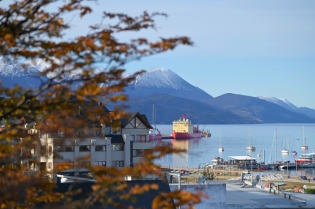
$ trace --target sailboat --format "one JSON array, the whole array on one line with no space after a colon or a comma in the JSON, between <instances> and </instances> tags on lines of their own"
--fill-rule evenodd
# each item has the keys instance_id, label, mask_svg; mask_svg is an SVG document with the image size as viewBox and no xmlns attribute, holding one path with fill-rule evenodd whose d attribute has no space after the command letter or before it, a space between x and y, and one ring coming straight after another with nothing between
<instances>
[{"instance_id":1,"label":"sailboat","mask_svg":"<svg viewBox=\"0 0 315 209\"><path fill-rule=\"evenodd\" d=\"M218 150L220 152L224 152L224 148L221 143L221 133L220 135L220 146Z\"/></svg>"},{"instance_id":2,"label":"sailboat","mask_svg":"<svg viewBox=\"0 0 315 209\"><path fill-rule=\"evenodd\" d=\"M303 146L302 144L301 148L303 151L308 150L308 146L306 144L306 140L304 136L304 125L303 128Z\"/></svg>"},{"instance_id":3,"label":"sailboat","mask_svg":"<svg viewBox=\"0 0 315 209\"><path fill-rule=\"evenodd\" d=\"M281 151L282 154L284 155L288 155L289 154L289 150L285 148L283 148ZM284 147L284 139L282 145Z\"/></svg>"},{"instance_id":4,"label":"sailboat","mask_svg":"<svg viewBox=\"0 0 315 209\"><path fill-rule=\"evenodd\" d=\"M254 151L256 149L252 144L251 146L250 139L250 133L249 135L249 145L247 146L246 147L247 150L250 151Z\"/></svg>"}]
</instances>

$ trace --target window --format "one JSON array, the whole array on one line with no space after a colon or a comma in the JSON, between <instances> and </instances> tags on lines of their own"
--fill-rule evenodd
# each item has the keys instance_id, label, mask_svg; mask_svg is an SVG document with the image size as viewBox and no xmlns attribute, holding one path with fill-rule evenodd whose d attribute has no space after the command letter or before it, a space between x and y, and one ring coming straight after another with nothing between
<instances>
[{"instance_id":1,"label":"window","mask_svg":"<svg viewBox=\"0 0 315 209\"><path fill-rule=\"evenodd\" d=\"M124 161L113 161L113 167L124 167Z\"/></svg>"},{"instance_id":2,"label":"window","mask_svg":"<svg viewBox=\"0 0 315 209\"><path fill-rule=\"evenodd\" d=\"M123 151L124 149L124 145L122 144L113 144L112 146L112 150L115 151Z\"/></svg>"},{"instance_id":3,"label":"window","mask_svg":"<svg viewBox=\"0 0 315 209\"><path fill-rule=\"evenodd\" d=\"M82 152L87 152L91 151L90 146L91 145L83 145L79 146L79 151Z\"/></svg>"},{"instance_id":4,"label":"window","mask_svg":"<svg viewBox=\"0 0 315 209\"><path fill-rule=\"evenodd\" d=\"M52 146L50 144L48 147L48 154L51 155L52 155Z\"/></svg>"},{"instance_id":5,"label":"window","mask_svg":"<svg viewBox=\"0 0 315 209\"><path fill-rule=\"evenodd\" d=\"M105 166L106 168L106 161L95 161L95 165L101 166Z\"/></svg>"},{"instance_id":6,"label":"window","mask_svg":"<svg viewBox=\"0 0 315 209\"><path fill-rule=\"evenodd\" d=\"M144 150L142 149L134 149L133 152L133 157L143 157L144 155Z\"/></svg>"},{"instance_id":7,"label":"window","mask_svg":"<svg viewBox=\"0 0 315 209\"><path fill-rule=\"evenodd\" d=\"M72 145L70 146L65 146L65 152L74 152L74 146Z\"/></svg>"},{"instance_id":8,"label":"window","mask_svg":"<svg viewBox=\"0 0 315 209\"><path fill-rule=\"evenodd\" d=\"M57 152L74 152L74 146L72 145L68 145L64 146L58 145L57 148Z\"/></svg>"},{"instance_id":9,"label":"window","mask_svg":"<svg viewBox=\"0 0 315 209\"><path fill-rule=\"evenodd\" d=\"M34 145L31 145L30 153L33 154L37 154L37 145L33 144Z\"/></svg>"},{"instance_id":10,"label":"window","mask_svg":"<svg viewBox=\"0 0 315 209\"><path fill-rule=\"evenodd\" d=\"M52 169L52 163L50 162L48 162L48 169Z\"/></svg>"},{"instance_id":11,"label":"window","mask_svg":"<svg viewBox=\"0 0 315 209\"><path fill-rule=\"evenodd\" d=\"M130 135L130 141L135 141L135 135Z\"/></svg>"},{"instance_id":12,"label":"window","mask_svg":"<svg viewBox=\"0 0 315 209\"><path fill-rule=\"evenodd\" d=\"M146 142L146 135L140 135L140 142Z\"/></svg>"},{"instance_id":13,"label":"window","mask_svg":"<svg viewBox=\"0 0 315 209\"><path fill-rule=\"evenodd\" d=\"M96 145L95 147L95 151L106 151L106 145Z\"/></svg>"},{"instance_id":14,"label":"window","mask_svg":"<svg viewBox=\"0 0 315 209\"><path fill-rule=\"evenodd\" d=\"M146 135L138 135L135 137L135 141L138 142L146 142Z\"/></svg>"},{"instance_id":15,"label":"window","mask_svg":"<svg viewBox=\"0 0 315 209\"><path fill-rule=\"evenodd\" d=\"M45 146L41 146L40 151L41 155L45 155L46 153L46 146L44 145Z\"/></svg>"}]
</instances>

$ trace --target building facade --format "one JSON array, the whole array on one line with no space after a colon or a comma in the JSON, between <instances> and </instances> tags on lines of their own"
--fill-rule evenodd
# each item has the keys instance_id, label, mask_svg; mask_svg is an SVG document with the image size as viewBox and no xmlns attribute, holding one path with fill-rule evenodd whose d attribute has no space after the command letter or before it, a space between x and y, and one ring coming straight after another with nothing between
<instances>
[{"instance_id":1,"label":"building facade","mask_svg":"<svg viewBox=\"0 0 315 209\"><path fill-rule=\"evenodd\" d=\"M155 143L149 140L149 131L152 127L145 116L137 112L131 113L129 118L125 118L121 119L121 125L119 128L107 127L101 124L92 126L80 131L76 137L67 137L67 134L62 132L54 133L46 133L36 129L35 127L28 130L28 134L39 137L38 143L28 150L31 154L32 158L20 162L28 167L27 172L46 172L48 177L53 178L57 175L54 169L54 165L59 162L65 162L75 165L71 168L57 173L61 175L88 178L92 176L85 167L74 166L81 163L87 163L94 165L113 167L127 167L135 165L141 160L145 152L153 149ZM83 157L88 155L88 159Z\"/></svg>"}]
</instances>

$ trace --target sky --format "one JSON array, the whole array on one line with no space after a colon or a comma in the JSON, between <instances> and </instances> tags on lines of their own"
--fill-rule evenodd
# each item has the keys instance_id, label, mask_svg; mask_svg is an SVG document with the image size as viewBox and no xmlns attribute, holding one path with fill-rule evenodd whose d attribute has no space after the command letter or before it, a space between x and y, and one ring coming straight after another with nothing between
<instances>
[{"instance_id":1,"label":"sky","mask_svg":"<svg viewBox=\"0 0 315 209\"><path fill-rule=\"evenodd\" d=\"M145 34L153 38L160 37L189 36L194 43L194 47L181 46L173 51L143 59L126 66L127 72L132 72L142 69L149 70L153 68L162 67L170 69L191 84L200 88L212 96L216 97L226 93L232 93L251 96L269 96L286 99L298 107L308 107L315 110L315 1L268 1L245 1L235 0L231 1L207 0L190 1L186 0L158 1L146 1L142 0L124 1L110 1L100 2L96 12L101 9L114 12L123 12L136 15L144 11L153 12L162 12L168 14L168 18L157 18L158 30Z\"/></svg>"},{"instance_id":2,"label":"sky","mask_svg":"<svg viewBox=\"0 0 315 209\"><path fill-rule=\"evenodd\" d=\"M122 0L111 1L107 0L100 0L96 3L92 2L87 3L93 8L93 13L86 18L77 23L72 16L69 20L73 28L70 32L76 34L91 24L100 22L101 11L126 13L130 15L140 15L143 11L152 12L162 12L167 14L168 18L160 17L156 18L157 31L139 32L139 36L155 40L159 37L167 37L188 36L194 42L194 46L180 46L173 51L145 58L126 65L127 74L143 69L148 70L160 67L168 68L191 84L200 88L212 96L216 97L227 93L231 93L252 96L266 96L284 98L299 107L315 108L315 0L276 0L260 0L254 1L246 0L200 0L196 1L180 0L173 0L169 1L163 0L134 0L130 1ZM129 38L127 33L124 38Z\"/></svg>"}]
</instances>

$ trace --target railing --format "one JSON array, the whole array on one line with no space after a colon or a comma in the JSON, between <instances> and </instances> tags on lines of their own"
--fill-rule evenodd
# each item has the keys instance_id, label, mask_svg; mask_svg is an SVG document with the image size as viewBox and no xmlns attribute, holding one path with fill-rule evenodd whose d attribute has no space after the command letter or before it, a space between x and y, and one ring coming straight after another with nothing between
<instances>
[{"instance_id":1,"label":"railing","mask_svg":"<svg viewBox=\"0 0 315 209\"><path fill-rule=\"evenodd\" d=\"M289 199L298 201L302 203L303 205L306 204L306 200L302 198L298 197L291 193L284 192L278 191L278 195L282 195L285 197L283 198L287 198Z\"/></svg>"}]
</instances>

